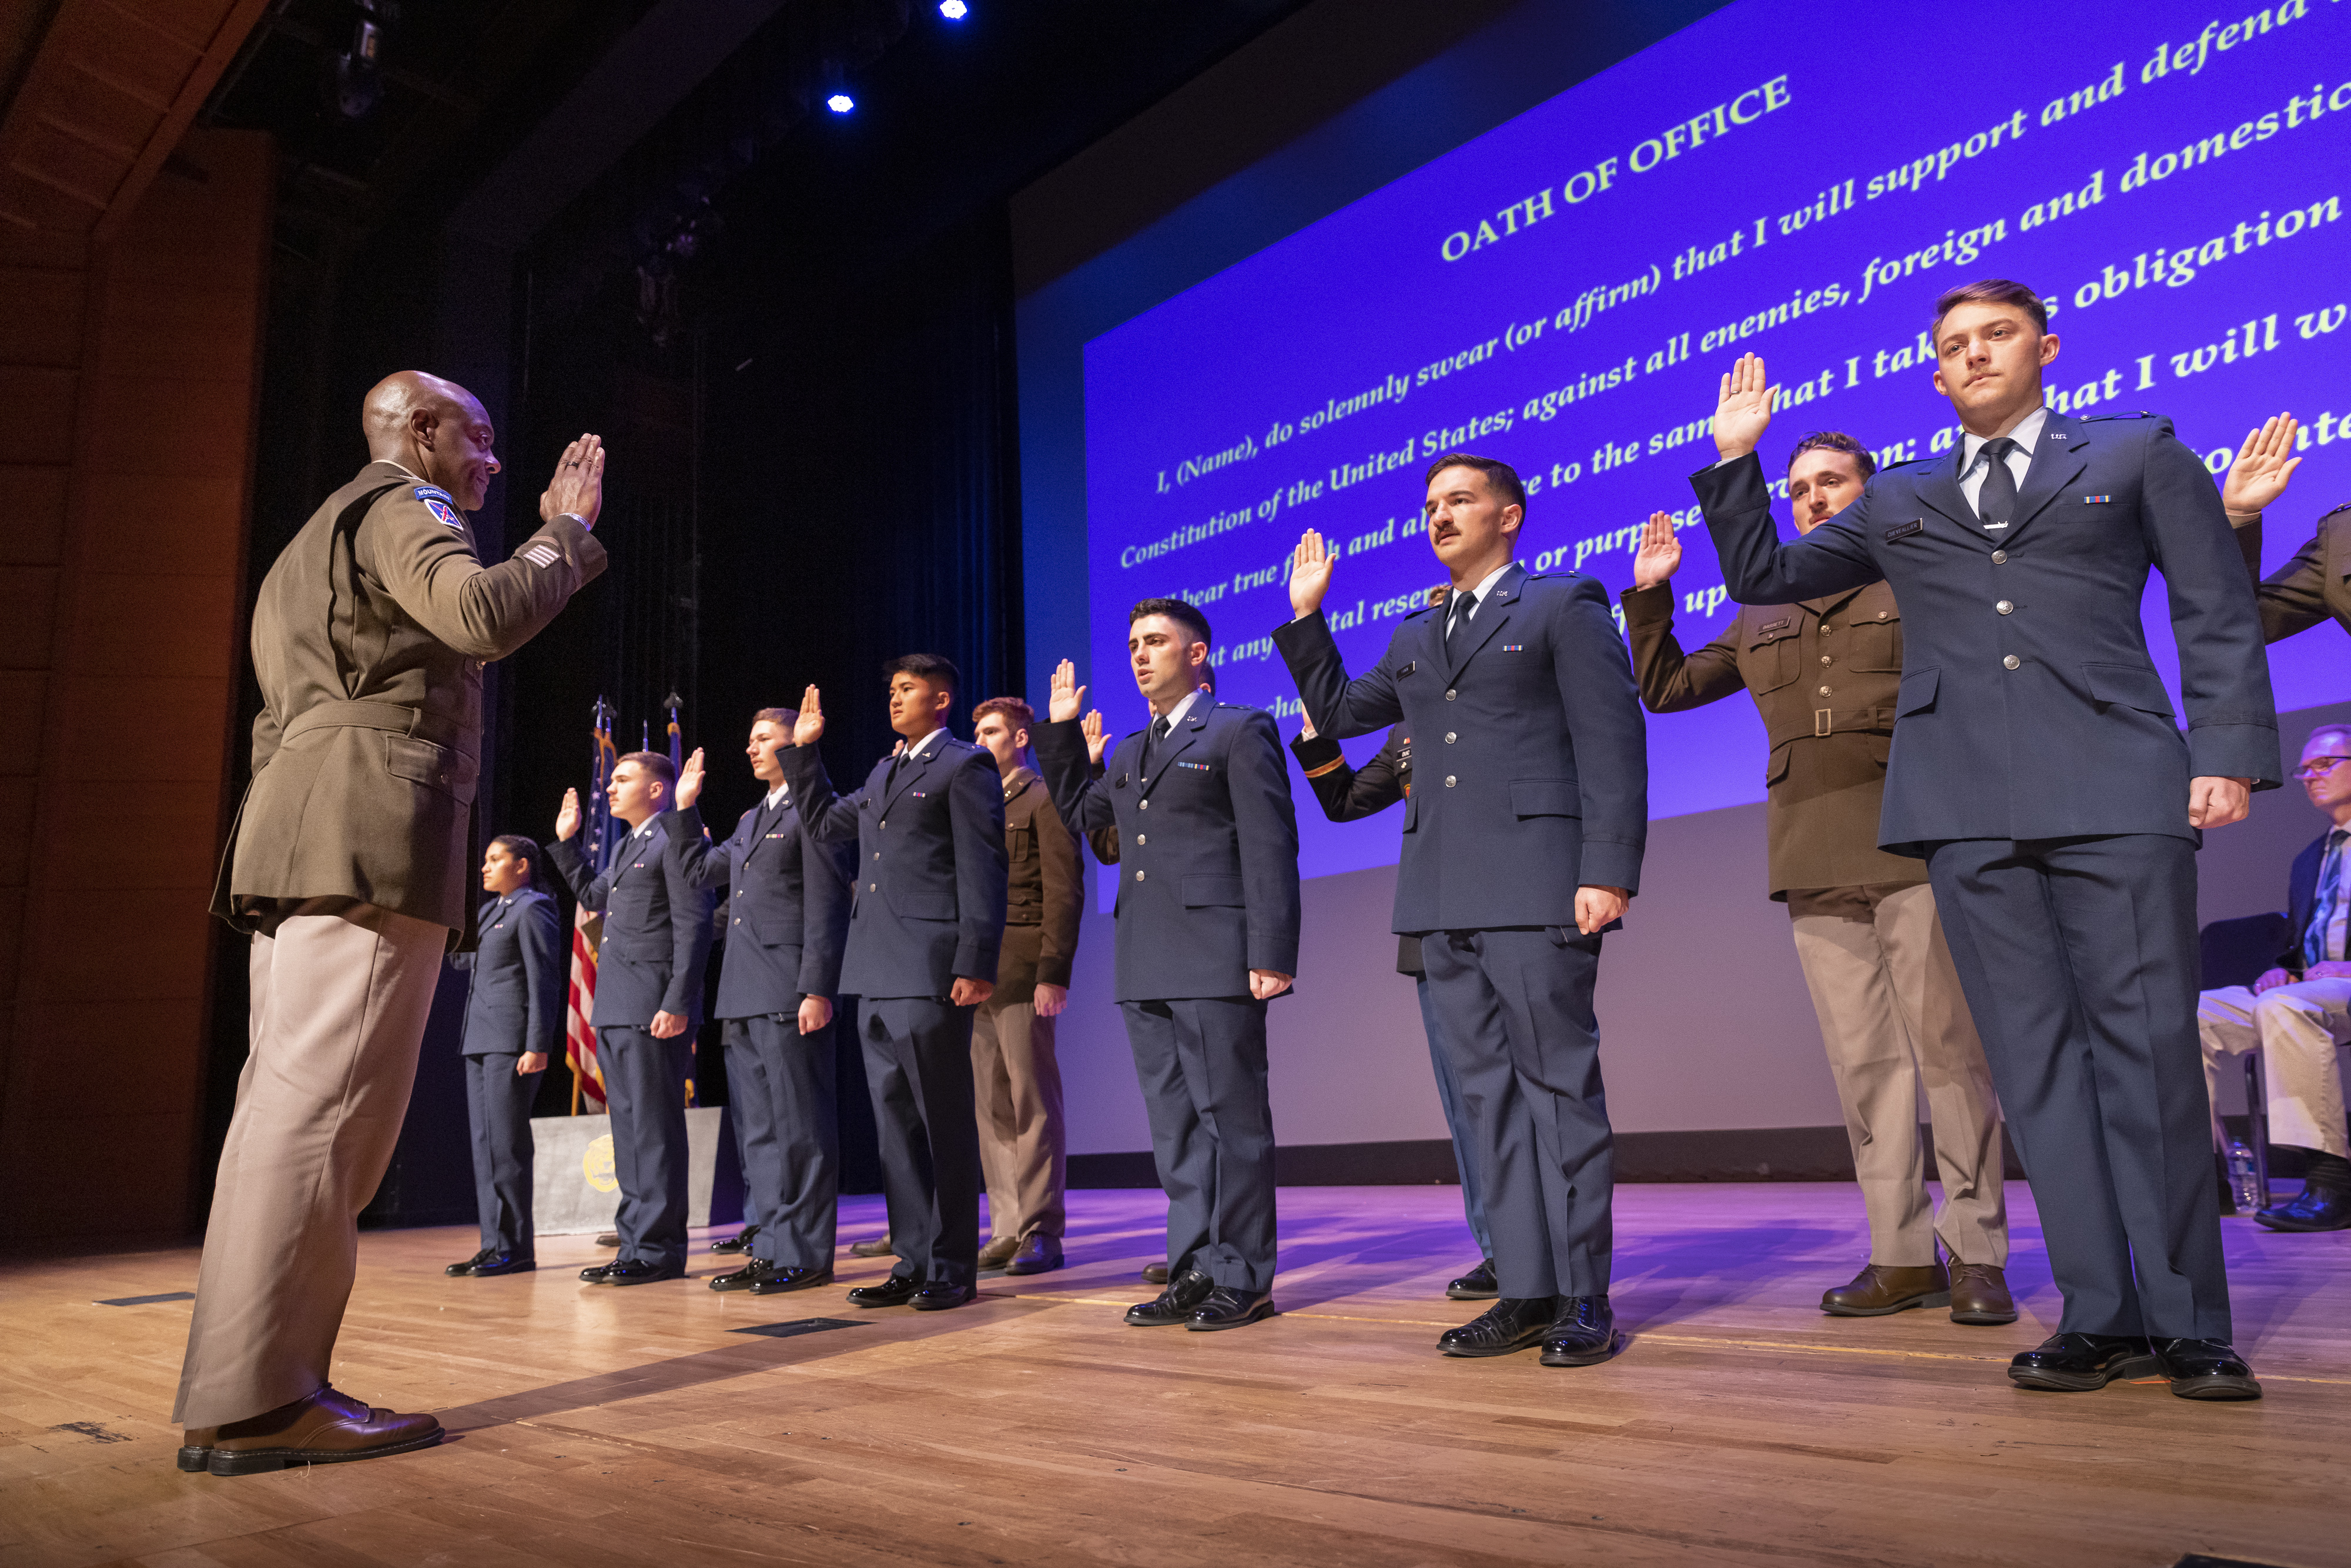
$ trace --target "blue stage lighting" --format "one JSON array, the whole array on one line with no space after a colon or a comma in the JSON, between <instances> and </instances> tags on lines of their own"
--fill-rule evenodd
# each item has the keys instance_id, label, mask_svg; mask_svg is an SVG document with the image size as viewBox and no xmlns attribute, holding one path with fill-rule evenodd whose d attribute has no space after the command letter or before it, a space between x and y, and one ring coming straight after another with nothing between
<instances>
[{"instance_id":1,"label":"blue stage lighting","mask_svg":"<svg viewBox=\"0 0 2351 1568\"><path fill-rule=\"evenodd\" d=\"M826 99L826 106L836 114L845 114L852 110L855 106L853 99L844 92L837 92Z\"/></svg>"},{"instance_id":2,"label":"blue stage lighting","mask_svg":"<svg viewBox=\"0 0 2351 1568\"><path fill-rule=\"evenodd\" d=\"M938 8L942 16L950 20L962 20L968 13L968 8L964 0L941 0Z\"/></svg>"}]
</instances>

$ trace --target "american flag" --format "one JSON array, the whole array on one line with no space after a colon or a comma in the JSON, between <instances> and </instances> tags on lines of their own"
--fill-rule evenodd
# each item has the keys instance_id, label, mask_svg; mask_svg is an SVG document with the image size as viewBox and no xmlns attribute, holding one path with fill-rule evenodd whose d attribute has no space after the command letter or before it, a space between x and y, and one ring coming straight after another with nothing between
<instances>
[{"instance_id":1,"label":"american flag","mask_svg":"<svg viewBox=\"0 0 2351 1568\"><path fill-rule=\"evenodd\" d=\"M601 1108L606 1101L597 1054L592 1016L602 925L602 914L580 906L575 911L567 1008L567 1059L580 1092ZM583 804L583 854L590 867L600 874L619 835L612 833L606 789L617 754L612 737L613 716L611 706L600 695L593 710L593 786Z\"/></svg>"}]
</instances>

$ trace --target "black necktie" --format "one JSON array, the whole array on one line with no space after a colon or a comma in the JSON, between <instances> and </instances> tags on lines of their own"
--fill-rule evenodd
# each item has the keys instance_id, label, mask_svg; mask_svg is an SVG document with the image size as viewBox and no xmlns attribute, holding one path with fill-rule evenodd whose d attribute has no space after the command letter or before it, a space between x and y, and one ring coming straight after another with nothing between
<instances>
[{"instance_id":1,"label":"black necktie","mask_svg":"<svg viewBox=\"0 0 2351 1568\"><path fill-rule=\"evenodd\" d=\"M1999 437L1986 442L1980 452L1990 463L1977 498L1977 512L1985 530L1997 534L2005 530L2013 518L2019 492L2006 457L2019 449L2019 444L2010 437Z\"/></svg>"},{"instance_id":2,"label":"black necktie","mask_svg":"<svg viewBox=\"0 0 2351 1568\"><path fill-rule=\"evenodd\" d=\"M1170 719L1163 715L1155 720L1149 730L1144 754L1142 774L1146 779L1150 777L1157 751L1170 731Z\"/></svg>"},{"instance_id":3,"label":"black necktie","mask_svg":"<svg viewBox=\"0 0 2351 1568\"><path fill-rule=\"evenodd\" d=\"M1453 603L1453 614L1447 630L1446 644L1448 653L1455 636L1469 619L1477 604L1476 593L1464 591L1456 595Z\"/></svg>"}]
</instances>

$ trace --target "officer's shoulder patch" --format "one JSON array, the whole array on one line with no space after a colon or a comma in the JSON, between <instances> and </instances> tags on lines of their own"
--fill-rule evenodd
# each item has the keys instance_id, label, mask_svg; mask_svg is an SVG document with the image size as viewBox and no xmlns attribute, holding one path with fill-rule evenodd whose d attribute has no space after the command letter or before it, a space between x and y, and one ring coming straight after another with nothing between
<instances>
[{"instance_id":1,"label":"officer's shoulder patch","mask_svg":"<svg viewBox=\"0 0 2351 1568\"><path fill-rule=\"evenodd\" d=\"M413 487L413 492L415 498L422 501L438 500L444 503L454 503L454 497L444 489L434 486L419 485Z\"/></svg>"},{"instance_id":2,"label":"officer's shoulder patch","mask_svg":"<svg viewBox=\"0 0 2351 1568\"><path fill-rule=\"evenodd\" d=\"M425 508L436 520L448 527L462 532L465 527L458 515L447 501L419 496Z\"/></svg>"}]
</instances>

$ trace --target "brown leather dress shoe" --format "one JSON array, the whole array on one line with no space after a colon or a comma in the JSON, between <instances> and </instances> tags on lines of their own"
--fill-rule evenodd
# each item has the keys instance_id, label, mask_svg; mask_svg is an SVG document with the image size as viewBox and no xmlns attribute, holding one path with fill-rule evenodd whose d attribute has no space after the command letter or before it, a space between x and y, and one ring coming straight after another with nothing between
<instances>
[{"instance_id":1,"label":"brown leather dress shoe","mask_svg":"<svg viewBox=\"0 0 2351 1568\"><path fill-rule=\"evenodd\" d=\"M414 1450L438 1443L444 1433L439 1422L430 1415L403 1415L362 1404L327 1386L310 1396L259 1416L219 1427L206 1466L213 1476L224 1477L280 1470L289 1465L347 1462Z\"/></svg>"},{"instance_id":2,"label":"brown leather dress shoe","mask_svg":"<svg viewBox=\"0 0 2351 1568\"><path fill-rule=\"evenodd\" d=\"M896 1257L890 1239L886 1233L882 1237L852 1243L849 1249L852 1256L857 1258Z\"/></svg>"},{"instance_id":3,"label":"brown leather dress shoe","mask_svg":"<svg viewBox=\"0 0 2351 1568\"><path fill-rule=\"evenodd\" d=\"M1020 1239L1016 1237L993 1239L979 1249L977 1255L977 1268L982 1270L1001 1270L1019 1249Z\"/></svg>"},{"instance_id":4,"label":"brown leather dress shoe","mask_svg":"<svg viewBox=\"0 0 2351 1568\"><path fill-rule=\"evenodd\" d=\"M1830 1315L1849 1316L1886 1315L1908 1309L1948 1305L1951 1300L1950 1282L1940 1259L1928 1267L1896 1267L1869 1263L1850 1283L1823 1292L1820 1309Z\"/></svg>"},{"instance_id":5,"label":"brown leather dress shoe","mask_svg":"<svg viewBox=\"0 0 2351 1568\"><path fill-rule=\"evenodd\" d=\"M2001 1268L1986 1264L1953 1263L1949 1267L1950 1321L1971 1325L1997 1325L2013 1322L2019 1315Z\"/></svg>"}]
</instances>

